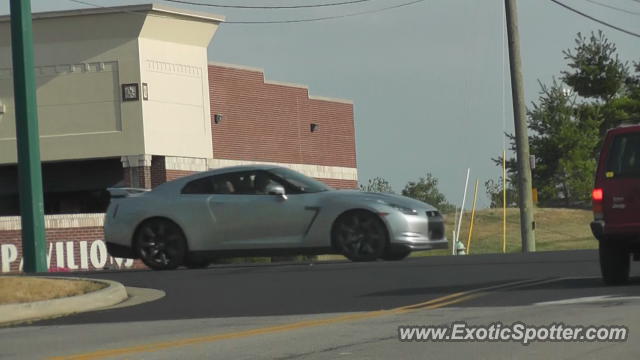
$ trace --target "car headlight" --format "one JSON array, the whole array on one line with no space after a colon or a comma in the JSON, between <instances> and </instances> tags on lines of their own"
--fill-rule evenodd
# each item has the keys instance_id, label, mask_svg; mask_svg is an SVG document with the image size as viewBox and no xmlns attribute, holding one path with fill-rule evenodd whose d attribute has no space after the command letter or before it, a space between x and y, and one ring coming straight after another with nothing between
<instances>
[{"instance_id":1,"label":"car headlight","mask_svg":"<svg viewBox=\"0 0 640 360\"><path fill-rule=\"evenodd\" d=\"M387 203L387 205L402 212L403 213L409 215L417 215L417 210L410 208L405 207L400 205L391 203Z\"/></svg>"}]
</instances>

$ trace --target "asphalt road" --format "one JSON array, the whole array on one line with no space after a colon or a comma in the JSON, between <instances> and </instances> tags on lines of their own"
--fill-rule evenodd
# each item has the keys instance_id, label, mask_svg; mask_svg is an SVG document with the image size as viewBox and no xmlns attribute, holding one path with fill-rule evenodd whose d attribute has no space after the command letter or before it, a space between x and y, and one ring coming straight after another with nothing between
<instances>
[{"instance_id":1,"label":"asphalt road","mask_svg":"<svg viewBox=\"0 0 640 360\"><path fill-rule=\"evenodd\" d=\"M347 262L290 264L228 265L199 270L104 272L71 274L77 276L115 280L132 287L159 289L166 292L166 296L156 301L134 306L74 315L0 330L0 357L25 358L59 355L84 354L86 358L173 358L180 356L191 358L386 358L398 352L410 357L424 358L426 344L404 343L397 340L397 326L404 324L449 324L453 321L469 321L487 325L495 321L531 321L537 324L548 324L559 321L574 325L615 324L629 326L631 339L625 343L543 343L532 346L510 343L485 343L472 345L444 343L427 344L440 350L428 356L438 358L466 356L477 357L477 346L482 346L487 358L533 357L539 356L569 358L582 354L615 357L640 356L640 348L633 340L640 337L640 294L640 274L637 266L632 266L632 281L627 286L605 287L600 279L596 251L572 251L550 253L413 258L397 262L353 263ZM37 345L25 339L38 337ZM408 312L401 308L416 305Z\"/></svg>"}]
</instances>

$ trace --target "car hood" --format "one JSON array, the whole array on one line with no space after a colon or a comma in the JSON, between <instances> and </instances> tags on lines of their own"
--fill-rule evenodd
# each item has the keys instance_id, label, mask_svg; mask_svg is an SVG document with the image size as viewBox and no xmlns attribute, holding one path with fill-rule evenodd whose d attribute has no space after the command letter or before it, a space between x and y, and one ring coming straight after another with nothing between
<instances>
[{"instance_id":1,"label":"car hood","mask_svg":"<svg viewBox=\"0 0 640 360\"><path fill-rule=\"evenodd\" d=\"M437 210L436 208L429 204L414 199L399 195L384 193L365 192L354 190L337 190L329 192L331 193L327 195L344 198L345 197L350 197L356 200L363 201L384 202L398 205L404 207L416 209L433 210Z\"/></svg>"}]
</instances>

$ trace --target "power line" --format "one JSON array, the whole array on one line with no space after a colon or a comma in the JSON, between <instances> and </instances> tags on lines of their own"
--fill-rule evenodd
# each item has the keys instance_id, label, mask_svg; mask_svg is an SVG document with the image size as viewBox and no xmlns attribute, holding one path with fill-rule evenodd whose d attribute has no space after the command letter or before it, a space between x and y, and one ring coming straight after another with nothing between
<instances>
[{"instance_id":1,"label":"power line","mask_svg":"<svg viewBox=\"0 0 640 360\"><path fill-rule=\"evenodd\" d=\"M302 19L266 21L225 21L224 24L280 24L293 23L312 22L337 19L381 12L402 7L408 6L422 2L427 0L416 0L409 2L387 7L365 11L358 12L340 15L323 17ZM97 8L101 8L108 9L109 7L104 6L80 0L67 0L67 1ZM146 15L130 11L120 10L120 12L133 14L136 15Z\"/></svg>"},{"instance_id":2,"label":"power line","mask_svg":"<svg viewBox=\"0 0 640 360\"><path fill-rule=\"evenodd\" d=\"M422 2L427 0L417 0L413 1L396 5L372 10L358 12L340 15L323 17L302 19L286 20L264 21L228 21L224 24L281 24L292 23L313 22L320 21L337 19L362 15L369 14L377 13L389 10L412 5Z\"/></svg>"},{"instance_id":3,"label":"power line","mask_svg":"<svg viewBox=\"0 0 640 360\"><path fill-rule=\"evenodd\" d=\"M119 13L146 17L146 16L171 19L171 16L160 15L154 14L146 14L134 11L118 8L115 12ZM104 6L89 2L80 0L66 0L70 2L87 6L94 8L102 9L113 10L113 7Z\"/></svg>"},{"instance_id":4,"label":"power line","mask_svg":"<svg viewBox=\"0 0 640 360\"><path fill-rule=\"evenodd\" d=\"M597 5L615 10L626 13L634 15L640 15L640 12L636 12L617 7L606 4L593 0L584 0L586 1Z\"/></svg>"},{"instance_id":5,"label":"power line","mask_svg":"<svg viewBox=\"0 0 640 360\"><path fill-rule=\"evenodd\" d=\"M606 26L630 35L640 38L640 34L636 33L630 31L608 23L604 21L600 20L580 11L569 6L557 0L549 0L554 3L571 11L582 16L599 23ZM640 0L633 0L639 2Z\"/></svg>"},{"instance_id":6,"label":"power line","mask_svg":"<svg viewBox=\"0 0 640 360\"><path fill-rule=\"evenodd\" d=\"M319 4L296 5L284 6L262 6L240 5L229 5L215 4L199 2L184 0L162 0L168 2L192 5L222 8L247 9L261 9L265 10L290 9L311 8L328 7L368 2L374 0L354 0L338 2Z\"/></svg>"}]
</instances>

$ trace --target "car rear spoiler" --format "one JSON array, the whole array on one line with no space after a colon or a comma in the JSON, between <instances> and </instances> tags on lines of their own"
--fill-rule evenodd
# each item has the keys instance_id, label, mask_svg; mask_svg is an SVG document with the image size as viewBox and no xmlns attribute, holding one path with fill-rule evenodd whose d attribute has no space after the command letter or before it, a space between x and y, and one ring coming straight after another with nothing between
<instances>
[{"instance_id":1,"label":"car rear spoiler","mask_svg":"<svg viewBox=\"0 0 640 360\"><path fill-rule=\"evenodd\" d=\"M108 190L112 198L121 198L133 196L137 195L141 195L143 193L150 191L149 189L137 188L132 188L123 187L119 188L107 188L107 192Z\"/></svg>"}]
</instances>

